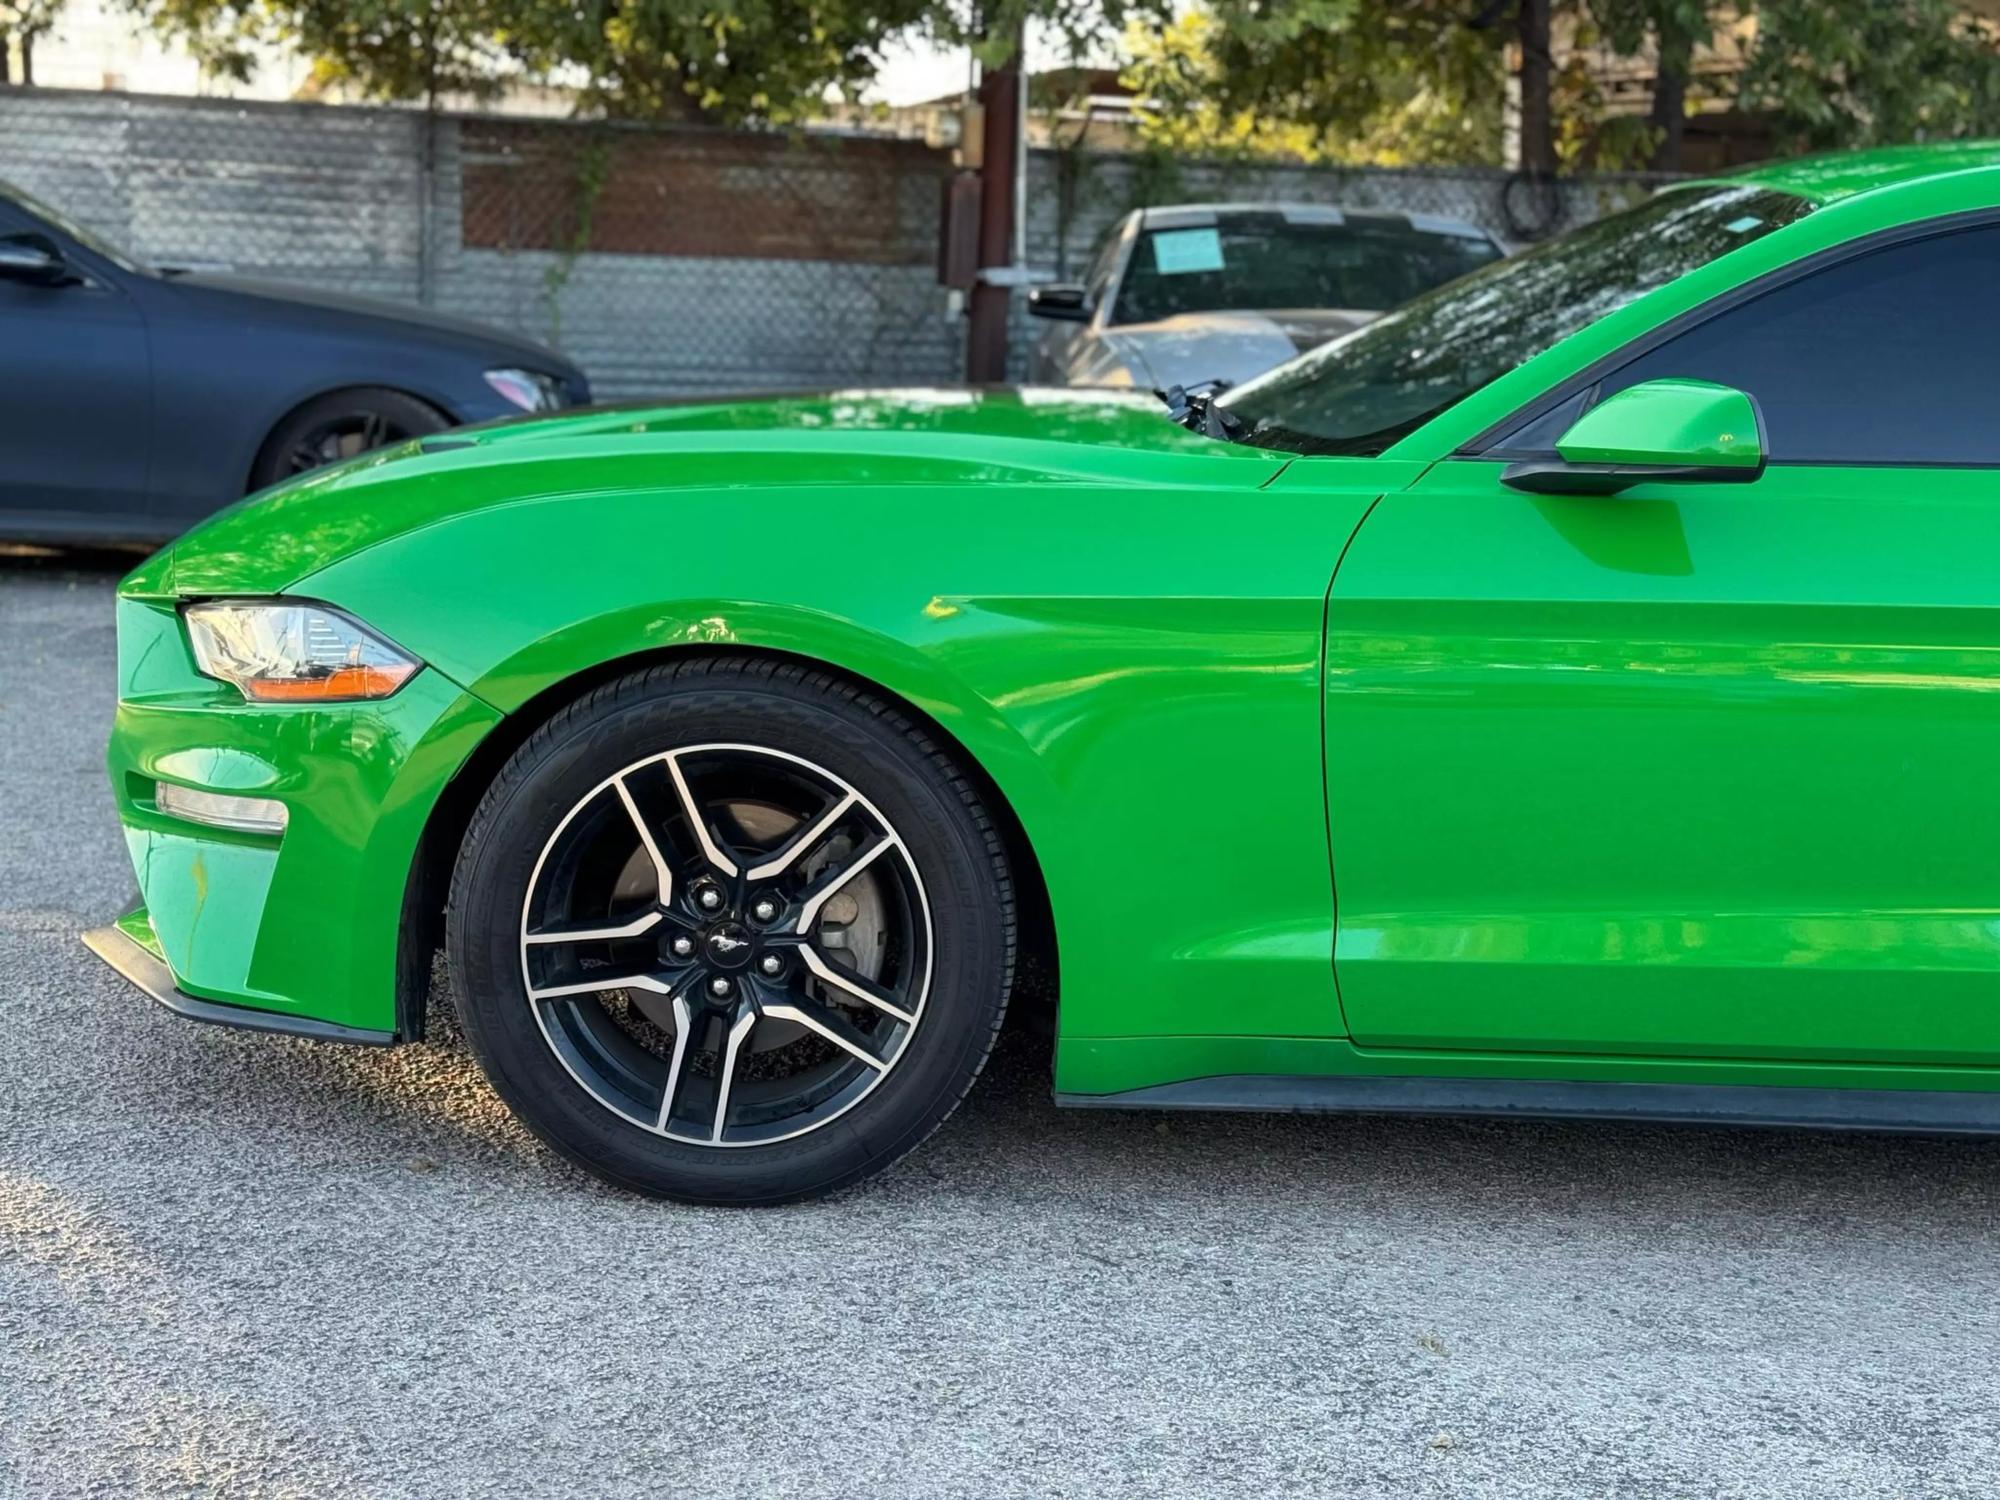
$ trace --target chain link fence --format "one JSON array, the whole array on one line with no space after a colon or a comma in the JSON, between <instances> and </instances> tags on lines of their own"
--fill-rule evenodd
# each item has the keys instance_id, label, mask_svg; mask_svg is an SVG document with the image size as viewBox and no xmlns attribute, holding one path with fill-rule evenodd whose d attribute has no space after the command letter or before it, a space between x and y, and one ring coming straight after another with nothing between
<instances>
[{"instance_id":1,"label":"chain link fence","mask_svg":"<svg viewBox=\"0 0 2000 1500\"><path fill-rule=\"evenodd\" d=\"M0 89L0 177L145 263L236 274L412 303L509 329L558 347L585 367L602 397L949 380L962 366L962 330L935 279L937 220L948 157L919 143L881 138L619 127L396 110Z\"/></svg>"},{"instance_id":2,"label":"chain link fence","mask_svg":"<svg viewBox=\"0 0 2000 1500\"><path fill-rule=\"evenodd\" d=\"M937 218L948 158L913 141L560 125L499 119L444 121L445 159L436 177L444 197L436 305L539 334L578 358L606 392L734 390L933 381L962 364L961 333L935 280Z\"/></svg>"},{"instance_id":3,"label":"chain link fence","mask_svg":"<svg viewBox=\"0 0 2000 1500\"><path fill-rule=\"evenodd\" d=\"M215 270L422 305L499 326L557 346L588 370L601 397L956 381L963 372L963 323L934 274L948 155L915 141L858 134L802 134L627 126L287 103L258 103L0 87L0 175L92 233L153 264ZM1171 201L1306 201L1466 218L1515 241L1554 223L1580 222L1649 190L1652 178L1579 178L1533 191L1504 172L1332 170L1249 163L1162 163L1150 157L1037 150L1030 154L1024 232L1027 264L1052 276L1075 275L1103 229L1134 206ZM1016 369L1034 331L1017 318Z\"/></svg>"}]
</instances>

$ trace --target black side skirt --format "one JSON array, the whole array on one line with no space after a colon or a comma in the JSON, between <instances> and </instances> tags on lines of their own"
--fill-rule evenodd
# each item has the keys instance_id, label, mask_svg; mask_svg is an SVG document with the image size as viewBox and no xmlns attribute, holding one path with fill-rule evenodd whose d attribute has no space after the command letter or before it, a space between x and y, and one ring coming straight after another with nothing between
<instances>
[{"instance_id":1,"label":"black side skirt","mask_svg":"<svg viewBox=\"0 0 2000 1500\"><path fill-rule=\"evenodd\" d=\"M1846 1129L1950 1135L2000 1135L2000 1092L1943 1091L1423 1077L1230 1075L1171 1083L1104 1095L1057 1093L1055 1102L1067 1107L1296 1113L1371 1113L1597 1119L1810 1129Z\"/></svg>"},{"instance_id":2,"label":"black side skirt","mask_svg":"<svg viewBox=\"0 0 2000 1500\"><path fill-rule=\"evenodd\" d=\"M376 1046L392 1046L397 1040L393 1032L364 1029L201 999L179 991L169 968L140 944L114 925L83 932L82 942L121 975L156 1002L185 1018L232 1027L330 1042Z\"/></svg>"}]
</instances>

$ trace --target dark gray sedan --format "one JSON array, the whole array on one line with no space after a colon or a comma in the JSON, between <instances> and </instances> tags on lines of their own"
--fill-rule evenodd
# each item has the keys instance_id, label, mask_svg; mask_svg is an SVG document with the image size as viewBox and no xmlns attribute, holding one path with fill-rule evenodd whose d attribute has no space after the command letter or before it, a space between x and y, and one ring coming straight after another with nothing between
<instances>
[{"instance_id":1,"label":"dark gray sedan","mask_svg":"<svg viewBox=\"0 0 2000 1500\"><path fill-rule=\"evenodd\" d=\"M588 401L588 383L579 368L532 341L416 308L301 287L145 267L26 195L0 186L0 538L37 541L150 540L170 536L221 506L285 477L387 443L461 424Z\"/></svg>"}]
</instances>

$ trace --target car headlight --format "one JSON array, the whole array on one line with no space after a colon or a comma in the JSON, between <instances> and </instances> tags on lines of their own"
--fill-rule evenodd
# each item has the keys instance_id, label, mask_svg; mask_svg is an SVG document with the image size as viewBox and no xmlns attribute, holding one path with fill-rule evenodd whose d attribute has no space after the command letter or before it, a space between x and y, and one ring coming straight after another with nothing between
<instances>
[{"instance_id":1,"label":"car headlight","mask_svg":"<svg viewBox=\"0 0 2000 1500\"><path fill-rule=\"evenodd\" d=\"M559 377L519 368L502 368L484 371L484 380L501 397L524 411L533 412L557 410L568 404L568 392L565 382Z\"/></svg>"},{"instance_id":2,"label":"car headlight","mask_svg":"<svg viewBox=\"0 0 2000 1500\"><path fill-rule=\"evenodd\" d=\"M422 664L329 606L281 601L214 601L190 605L183 611L196 664L202 673L233 685L252 702L329 702L379 699L392 695Z\"/></svg>"}]
</instances>

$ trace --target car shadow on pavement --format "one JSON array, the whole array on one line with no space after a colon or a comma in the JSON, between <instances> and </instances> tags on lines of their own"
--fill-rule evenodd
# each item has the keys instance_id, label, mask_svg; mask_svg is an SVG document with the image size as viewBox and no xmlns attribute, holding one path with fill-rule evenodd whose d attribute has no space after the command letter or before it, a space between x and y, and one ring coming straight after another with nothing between
<instances>
[{"instance_id":1,"label":"car shadow on pavement","mask_svg":"<svg viewBox=\"0 0 2000 1500\"><path fill-rule=\"evenodd\" d=\"M109 544L98 546L58 546L0 540L0 581L10 572L25 575L56 573L74 574L81 581L115 582L156 549L150 544Z\"/></svg>"},{"instance_id":2,"label":"car shadow on pavement","mask_svg":"<svg viewBox=\"0 0 2000 1500\"><path fill-rule=\"evenodd\" d=\"M1145 1220L1191 1198L1247 1215L1314 1201L1338 1217L1344 1206L1416 1221L1537 1219L1579 1232L1609 1225L1713 1223L1722 1234L1792 1216L1916 1232L1990 1231L2000 1176L2000 1140L1617 1123L1352 1115L1282 1115L1061 1109L1051 1101L1049 1041L1022 1027L1010 1027L968 1099L932 1139L876 1184L846 1191L843 1201L880 1194L898 1202L1067 1203ZM625 1199L537 1143L484 1082L443 997L434 995L427 1043L382 1051L225 1033L154 1013L148 1024L177 1028L183 1099L202 1101L192 1129L255 1130L274 1152L287 1137L302 1160L353 1170L384 1162L420 1172L446 1170L591 1197Z\"/></svg>"}]
</instances>

